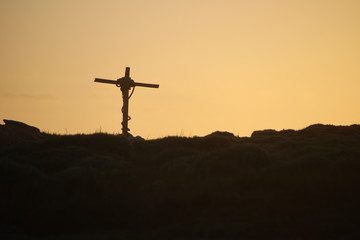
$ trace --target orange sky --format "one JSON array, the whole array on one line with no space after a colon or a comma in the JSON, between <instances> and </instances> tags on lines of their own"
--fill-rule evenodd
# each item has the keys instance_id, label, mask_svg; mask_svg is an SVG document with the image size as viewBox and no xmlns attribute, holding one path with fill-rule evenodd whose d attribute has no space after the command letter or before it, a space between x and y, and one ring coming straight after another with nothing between
<instances>
[{"instance_id":1,"label":"orange sky","mask_svg":"<svg viewBox=\"0 0 360 240\"><path fill-rule=\"evenodd\" d=\"M136 88L130 102L130 133L147 138L154 138L172 135L192 136L208 134L216 130L227 131L245 137L255 130L270 128L280 130L286 128L299 129L315 123L346 125L360 123L359 105L360 101L360 0L184 0L180 1L158 0L133 0L129 1L111 0L31 0L1 0L0 5L0 74L0 118L18 120L38 127L43 131L59 133L91 133L97 131L112 133L121 133L121 91L112 85L93 83L95 77L114 79L124 76L125 67L131 67L131 76L135 81L161 84L159 89Z\"/></svg>"}]
</instances>

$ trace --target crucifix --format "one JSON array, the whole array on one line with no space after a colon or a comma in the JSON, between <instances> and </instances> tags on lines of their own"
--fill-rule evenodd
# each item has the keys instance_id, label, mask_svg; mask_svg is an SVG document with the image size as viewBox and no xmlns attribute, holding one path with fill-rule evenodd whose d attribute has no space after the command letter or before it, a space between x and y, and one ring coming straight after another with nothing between
<instances>
[{"instance_id":1,"label":"crucifix","mask_svg":"<svg viewBox=\"0 0 360 240\"><path fill-rule=\"evenodd\" d=\"M122 128L122 134L125 136L129 136L129 132L130 130L128 127L128 121L131 119L128 114L128 110L129 100L132 95L134 91L136 86L154 88L159 88L159 84L154 84L140 83L136 82L130 78L130 68L126 66L125 75L125 76L116 80L112 80L97 78L93 81L103 83L114 84L118 87L120 87L121 92L122 90L123 104L122 111L123 115ZM129 97L129 91L132 87L132 91L131 93Z\"/></svg>"}]
</instances>

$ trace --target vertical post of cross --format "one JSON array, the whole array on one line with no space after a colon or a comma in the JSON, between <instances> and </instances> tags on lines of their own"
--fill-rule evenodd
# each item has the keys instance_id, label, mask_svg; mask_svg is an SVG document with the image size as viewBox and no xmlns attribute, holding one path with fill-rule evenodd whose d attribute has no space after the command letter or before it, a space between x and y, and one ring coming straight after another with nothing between
<instances>
[{"instance_id":1,"label":"vertical post of cross","mask_svg":"<svg viewBox=\"0 0 360 240\"><path fill-rule=\"evenodd\" d=\"M129 121L128 111L129 105L128 107L129 99L129 93L130 87L127 85L129 84L125 84L121 86L121 88L123 99L123 106L122 111L123 115L122 128L122 133L124 136L128 136L129 133L127 132L131 129L128 129L128 119ZM130 68L128 67L126 67L125 74L125 79L128 80L130 79Z\"/></svg>"}]
</instances>

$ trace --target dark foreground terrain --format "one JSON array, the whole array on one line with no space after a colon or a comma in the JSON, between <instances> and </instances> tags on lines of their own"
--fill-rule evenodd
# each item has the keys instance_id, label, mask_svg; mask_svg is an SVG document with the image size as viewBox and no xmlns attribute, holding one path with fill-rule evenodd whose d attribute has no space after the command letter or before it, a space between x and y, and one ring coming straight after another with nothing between
<instances>
[{"instance_id":1,"label":"dark foreground terrain","mask_svg":"<svg viewBox=\"0 0 360 240\"><path fill-rule=\"evenodd\" d=\"M169 137L155 140L127 139L121 136L102 134L60 136L43 134L39 140L10 143L0 139L0 239L360 239L360 125L345 126L313 125L300 131L289 130L277 131L271 130L257 131L249 138L236 137L229 133L217 132L204 137Z\"/></svg>"}]
</instances>

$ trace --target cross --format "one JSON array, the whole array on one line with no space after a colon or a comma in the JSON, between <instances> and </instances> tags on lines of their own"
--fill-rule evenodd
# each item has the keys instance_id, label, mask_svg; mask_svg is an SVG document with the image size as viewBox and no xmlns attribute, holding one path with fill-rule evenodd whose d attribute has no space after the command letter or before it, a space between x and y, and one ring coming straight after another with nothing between
<instances>
[{"instance_id":1,"label":"cross","mask_svg":"<svg viewBox=\"0 0 360 240\"><path fill-rule=\"evenodd\" d=\"M120 87L121 92L122 90L123 104L122 111L123 115L122 128L122 134L125 136L129 136L128 130L129 132L130 130L128 127L128 122L131 118L128 115L128 108L129 100L133 93L136 86L154 88L159 88L159 84L154 84L140 83L136 82L130 78L130 68L126 66L125 75L125 76L116 80L112 80L97 78L93 81L103 83L114 84L118 87ZM131 93L129 97L129 91L132 87L133 88Z\"/></svg>"}]
</instances>

